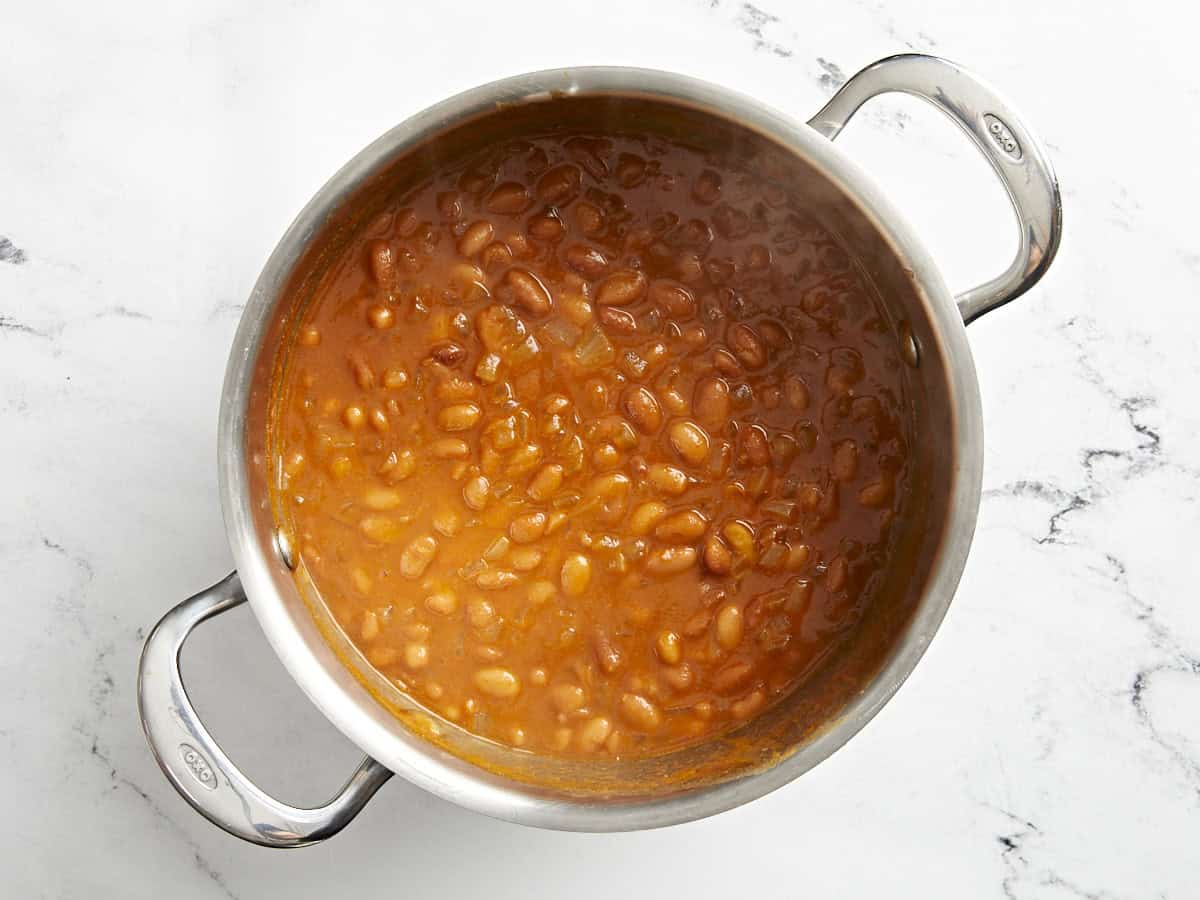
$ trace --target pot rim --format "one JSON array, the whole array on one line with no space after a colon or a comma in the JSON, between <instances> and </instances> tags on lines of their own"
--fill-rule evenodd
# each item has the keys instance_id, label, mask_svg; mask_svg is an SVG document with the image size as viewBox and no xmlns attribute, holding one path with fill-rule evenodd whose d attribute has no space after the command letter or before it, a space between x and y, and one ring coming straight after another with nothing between
<instances>
[{"instance_id":1,"label":"pot rim","mask_svg":"<svg viewBox=\"0 0 1200 900\"><path fill-rule=\"evenodd\" d=\"M245 307L233 341L222 393L218 434L219 483L225 526L243 585L262 630L286 669L318 708L349 740L394 772L442 798L494 817L528 825L574 831L623 831L682 823L736 807L781 787L828 757L865 726L906 680L925 651L949 607L966 562L981 498L983 444L980 393L962 316L939 271L912 228L867 173L812 127L748 96L690 76L646 68L606 66L543 70L502 79L462 92L403 121L359 152L324 184L293 221L266 262ZM663 797L625 801L549 798L534 786L497 778L475 767L450 764L432 744L422 750L398 738L362 705L378 703L359 683L338 679L315 654L273 589L270 569L278 564L274 550L255 540L247 457L247 416L254 371L276 298L298 258L330 214L381 164L458 121L509 104L547 99L552 95L634 96L683 104L752 129L801 156L849 197L911 274L917 299L952 374L945 386L952 427L949 437L954 457L945 523L925 593L890 657L861 692L813 738L771 766L725 782Z\"/></svg>"}]
</instances>

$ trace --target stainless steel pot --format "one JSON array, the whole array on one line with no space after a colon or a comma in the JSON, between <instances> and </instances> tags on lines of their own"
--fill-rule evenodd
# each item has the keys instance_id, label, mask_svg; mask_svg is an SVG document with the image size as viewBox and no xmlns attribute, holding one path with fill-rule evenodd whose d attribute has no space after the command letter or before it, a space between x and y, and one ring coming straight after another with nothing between
<instances>
[{"instance_id":1,"label":"stainless steel pot","mask_svg":"<svg viewBox=\"0 0 1200 900\"><path fill-rule=\"evenodd\" d=\"M321 840L339 831L394 772L449 801L512 822L566 830L616 831L664 826L714 814L762 796L815 766L862 728L892 695L916 665L948 608L965 563L978 513L983 449L980 398L964 324L1024 293L1043 275L1055 255L1061 231L1060 189L1040 144L1009 105L974 76L946 60L910 54L880 60L858 73L805 125L734 92L678 75L632 68L572 68L518 76L468 91L407 120L364 150L331 179L303 210L271 255L245 308L229 361L219 416L221 500L238 571L169 611L146 640L139 675L139 710L148 741L167 778L193 807L223 829L249 841L273 847L298 847ZM273 379L292 315L285 300L329 234L347 223L345 212L433 139L467 123L511 115L553 97L565 96L630 102L685 109L694 121L756 134L820 186L826 210L876 283L888 285L886 301L906 344L905 356L921 394L922 432L939 435L923 459L927 521L899 596L908 590L912 606L875 673L817 728L792 728L799 716L784 703L755 733L774 741L772 750L719 778L689 782L639 774L647 790L571 789L530 769L524 776L462 758L463 734L457 747L427 739L439 726L414 727L413 710L386 709L364 675L343 664L329 630L295 584L290 547L271 516L266 428ZM177 663L181 646L195 625L248 599L266 636L290 673L321 711L368 755L334 799L318 809L295 809L266 795L242 774L210 736L188 700ZM831 141L866 100L894 90L924 98L951 118L987 158L1012 200L1020 228L1020 249L1006 272L954 298L916 236L875 185Z\"/></svg>"}]
</instances>

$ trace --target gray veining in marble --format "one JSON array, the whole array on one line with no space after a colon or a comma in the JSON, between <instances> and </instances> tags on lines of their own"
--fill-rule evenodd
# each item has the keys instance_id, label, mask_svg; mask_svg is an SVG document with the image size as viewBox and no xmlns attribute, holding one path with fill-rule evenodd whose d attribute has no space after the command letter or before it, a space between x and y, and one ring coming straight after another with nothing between
<instances>
[{"instance_id":1,"label":"gray veining in marble","mask_svg":"<svg viewBox=\"0 0 1200 900\"><path fill-rule=\"evenodd\" d=\"M1043 3L709 0L529 2L501 16L477 0L433 7L380 3L30 4L0 3L0 109L0 575L6 612L0 634L0 780L9 804L0 849L5 896L63 898L418 896L542 897L678 896L1189 899L1200 894L1200 322L1195 213L1200 196L1194 9L1163 2ZM671 68L728 85L806 118L860 65L907 48L939 53L975 68L1012 99L1045 138L1063 183L1067 230L1058 262L1036 291L971 327L987 426L985 495L972 557L947 622L911 680L860 737L802 780L739 811L665 831L607 837L536 832L468 814L393 779L345 834L319 847L285 855L238 844L195 815L165 783L143 743L134 706L135 663L146 631L168 606L230 570L216 494L215 423L224 360L243 301L279 233L330 172L394 122L455 91L519 70L578 63L627 63ZM290 802L319 802L339 784L358 756L287 680L246 609L200 628L183 661L198 707L235 760ZM905 210L956 289L998 272L1016 242L1002 195L962 137L910 97L874 101L839 140Z\"/></svg>"}]
</instances>

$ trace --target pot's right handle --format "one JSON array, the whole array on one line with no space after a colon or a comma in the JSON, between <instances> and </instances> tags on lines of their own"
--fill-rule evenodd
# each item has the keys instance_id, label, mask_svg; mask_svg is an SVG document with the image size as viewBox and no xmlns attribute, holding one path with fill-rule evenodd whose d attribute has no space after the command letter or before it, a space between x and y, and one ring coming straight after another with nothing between
<instances>
[{"instance_id":1,"label":"pot's right handle","mask_svg":"<svg viewBox=\"0 0 1200 900\"><path fill-rule=\"evenodd\" d=\"M276 848L301 847L326 839L344 828L392 773L377 761L366 757L337 794L325 805L310 809L293 807L267 795L232 763L201 722L185 690L179 668L179 655L184 641L198 624L247 600L236 572L173 608L158 623L146 640L138 671L138 708L146 738L164 774L184 799L209 820L226 831L249 842Z\"/></svg>"},{"instance_id":2,"label":"pot's right handle","mask_svg":"<svg viewBox=\"0 0 1200 900\"><path fill-rule=\"evenodd\" d=\"M868 100L883 93L901 92L917 96L933 104L962 128L988 160L1009 194L1020 228L1020 244L1015 258L1003 274L957 296L957 303L965 323L1020 296L1042 277L1056 254L1061 236L1062 218L1060 190L1054 171L1041 145L1016 112L996 92L971 73L944 59L921 54L902 54L876 61L853 76L807 124L831 140L836 137L855 112Z\"/></svg>"}]
</instances>

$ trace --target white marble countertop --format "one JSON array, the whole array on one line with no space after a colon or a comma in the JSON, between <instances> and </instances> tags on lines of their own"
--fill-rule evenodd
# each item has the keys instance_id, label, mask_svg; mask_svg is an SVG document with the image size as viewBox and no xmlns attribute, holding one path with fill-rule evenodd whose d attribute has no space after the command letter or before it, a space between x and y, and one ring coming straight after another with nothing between
<instances>
[{"instance_id":1,"label":"white marble countertop","mask_svg":"<svg viewBox=\"0 0 1200 900\"><path fill-rule=\"evenodd\" d=\"M633 897L1194 898L1200 888L1200 402L1200 254L1196 241L1199 76L1193 62L1197 16L1163 0L1103 5L1012 0L965 13L963 2L723 0L585 3L273 3L252 14L240 3L0 3L0 585L0 780L9 810L0 829L1 894L14 897ZM217 831L185 805L159 773L138 729L133 682L143 634L168 607L231 569L216 493L215 426L223 366L241 306L271 247L307 198L351 154L400 119L453 92L516 71L578 63L649 64L719 81L805 118L859 65L910 48L945 54L1000 86L1046 140L1064 186L1066 236L1055 267L1032 294L971 326L987 425L985 495L974 548L956 601L931 650L895 700L848 746L799 781L736 812L659 832L603 836L548 833L491 821L392 780L343 836L287 855L247 846ZM232 756L269 789L297 803L322 801L341 781L359 754L302 698L244 608L197 632L184 661L200 709ZM840 140L904 208L957 289L998 272L1016 243L1002 194L963 137L915 99L878 100Z\"/></svg>"}]
</instances>

